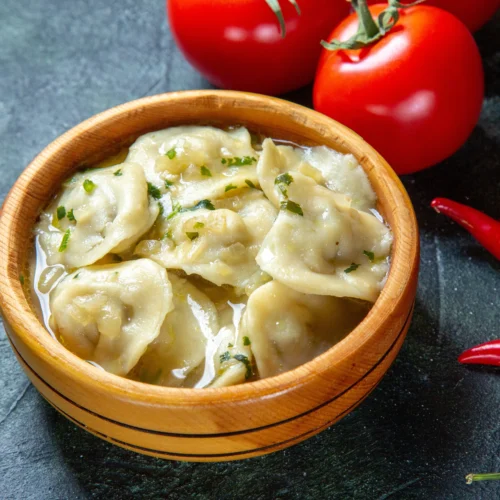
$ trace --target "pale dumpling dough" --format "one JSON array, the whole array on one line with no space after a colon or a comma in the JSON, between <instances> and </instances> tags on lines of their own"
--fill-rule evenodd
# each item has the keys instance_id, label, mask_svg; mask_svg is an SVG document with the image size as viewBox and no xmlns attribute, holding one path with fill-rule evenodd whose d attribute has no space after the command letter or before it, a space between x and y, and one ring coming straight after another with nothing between
<instances>
[{"instance_id":1,"label":"pale dumpling dough","mask_svg":"<svg viewBox=\"0 0 500 500\"><path fill-rule=\"evenodd\" d=\"M212 301L202 292L186 280L173 274L169 274L173 292L173 310L167 314L157 338L151 343L135 369L137 373L139 380L166 386L180 386L191 372L204 363L207 342L213 339L219 330L218 313Z\"/></svg>"},{"instance_id":2,"label":"pale dumpling dough","mask_svg":"<svg viewBox=\"0 0 500 500\"><path fill-rule=\"evenodd\" d=\"M57 285L50 298L51 315L51 325L63 344L71 351L83 359L97 363L107 371L117 375L126 375L135 365L146 350L147 346L158 337L166 316L173 308L171 285L165 269L147 258L116 264L83 268L69 275Z\"/></svg>"},{"instance_id":3,"label":"pale dumpling dough","mask_svg":"<svg viewBox=\"0 0 500 500\"><path fill-rule=\"evenodd\" d=\"M337 203L335 193L317 184L314 180L297 172L290 172L292 181L287 187L287 198L283 197L281 202L283 206L274 224L264 240L256 259L261 269L277 280L302 293L357 298L374 302L379 294L389 267L388 258L392 242L392 235L389 228L372 215ZM290 210L298 206L303 215ZM368 257L373 255L373 261Z\"/></svg>"},{"instance_id":4,"label":"pale dumpling dough","mask_svg":"<svg viewBox=\"0 0 500 500\"><path fill-rule=\"evenodd\" d=\"M141 137L131 146L127 161L137 162L143 166L148 181L160 189L162 193L169 193L182 207L190 207L204 199L214 199L235 194L233 190L248 188L247 182L258 184L255 167L259 154L253 149L249 132L244 128L238 128L227 132L213 127L181 126L147 134Z\"/></svg>"},{"instance_id":5,"label":"pale dumpling dough","mask_svg":"<svg viewBox=\"0 0 500 500\"><path fill-rule=\"evenodd\" d=\"M94 263L109 253L120 253L132 247L152 225L159 213L158 203L149 199L147 183L142 168L134 163L124 163L116 166L100 169L93 169L77 174L64 185L61 195L43 212L36 230L40 235L40 244L46 253L48 265L62 264L71 269L89 265ZM57 207L64 207L66 215L58 221ZM66 239L66 248L64 248L63 239Z\"/></svg>"},{"instance_id":6,"label":"pale dumpling dough","mask_svg":"<svg viewBox=\"0 0 500 500\"><path fill-rule=\"evenodd\" d=\"M358 323L360 319L368 310L367 305L359 301L341 299L336 297L313 295L299 293L274 280L257 289L250 297L242 320L241 335L247 337L260 377L269 377L292 369L311 360L345 337Z\"/></svg>"}]
</instances>

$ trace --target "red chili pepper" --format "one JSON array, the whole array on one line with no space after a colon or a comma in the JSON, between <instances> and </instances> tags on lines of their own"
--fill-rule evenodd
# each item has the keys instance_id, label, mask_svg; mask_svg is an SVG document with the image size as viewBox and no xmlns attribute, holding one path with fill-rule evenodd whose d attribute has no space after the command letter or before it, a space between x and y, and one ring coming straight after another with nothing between
<instances>
[{"instance_id":1,"label":"red chili pepper","mask_svg":"<svg viewBox=\"0 0 500 500\"><path fill-rule=\"evenodd\" d=\"M459 356L458 361L465 364L480 364L500 366L500 340L494 340L476 346L469 349L464 352Z\"/></svg>"},{"instance_id":2,"label":"red chili pepper","mask_svg":"<svg viewBox=\"0 0 500 500\"><path fill-rule=\"evenodd\" d=\"M431 205L438 213L442 213L446 215L469 231L471 235L489 251L493 255L500 260L500 222L473 208L453 201L445 198L437 198L432 201Z\"/></svg>"}]
</instances>

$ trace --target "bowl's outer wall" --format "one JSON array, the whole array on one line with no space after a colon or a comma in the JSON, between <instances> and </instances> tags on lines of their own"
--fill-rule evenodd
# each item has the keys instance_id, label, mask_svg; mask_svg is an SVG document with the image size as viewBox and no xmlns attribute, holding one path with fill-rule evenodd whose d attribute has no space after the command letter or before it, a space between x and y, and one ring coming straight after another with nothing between
<instances>
[{"instance_id":1,"label":"bowl's outer wall","mask_svg":"<svg viewBox=\"0 0 500 500\"><path fill-rule=\"evenodd\" d=\"M166 94L128 103L91 118L60 137L33 160L7 196L0 219L0 254L5 257L0 264L0 303L7 333L20 363L35 386L52 405L74 422L104 439L139 452L171 459L205 461L239 459L271 452L292 445L317 433L341 418L359 404L379 382L399 351L410 323L417 284L419 251L417 225L411 204L398 178L382 158L356 134L343 126L309 109L274 98L236 92L218 91L194 91ZM113 376L95 368L70 353L48 334L34 313L19 281L19 275L25 272L26 254L32 243L31 230L38 214L64 179L77 167L103 158L145 132L185 123L243 124L266 135L306 143L324 144L341 151L353 153L361 163L379 197L379 208L392 228L395 237L390 274L382 293L365 320L344 340L314 360L280 376L229 388L196 390L159 388Z\"/></svg>"}]
</instances>

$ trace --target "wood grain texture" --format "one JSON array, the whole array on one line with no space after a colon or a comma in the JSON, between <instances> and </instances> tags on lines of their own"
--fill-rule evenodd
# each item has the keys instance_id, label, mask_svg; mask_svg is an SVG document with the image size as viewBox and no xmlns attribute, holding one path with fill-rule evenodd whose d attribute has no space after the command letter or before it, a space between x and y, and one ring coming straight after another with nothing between
<instances>
[{"instance_id":1,"label":"wood grain texture","mask_svg":"<svg viewBox=\"0 0 500 500\"><path fill-rule=\"evenodd\" d=\"M398 178L382 158L355 133L318 113L282 100L244 93L215 91L194 91L164 94L121 105L85 121L56 140L34 159L16 183L5 201L0 221L0 254L4 257L0 265L0 304L8 335L27 374L45 398L77 424L119 445L161 457L185 460L226 460L260 455L291 445L316 433L343 416L369 393L387 370L401 346L411 317L417 282L419 249L417 225L411 204ZM62 180L78 167L102 159L145 132L181 124L202 122L223 125L242 124L274 137L295 140L301 143L322 144L356 156L367 173L379 199L379 208L394 232L391 271L381 295L364 321L340 343L305 365L275 377L233 387L201 390L164 388L138 383L103 372L76 357L48 335L31 308L19 280L31 242L31 230L40 210L57 190Z\"/></svg>"}]
</instances>

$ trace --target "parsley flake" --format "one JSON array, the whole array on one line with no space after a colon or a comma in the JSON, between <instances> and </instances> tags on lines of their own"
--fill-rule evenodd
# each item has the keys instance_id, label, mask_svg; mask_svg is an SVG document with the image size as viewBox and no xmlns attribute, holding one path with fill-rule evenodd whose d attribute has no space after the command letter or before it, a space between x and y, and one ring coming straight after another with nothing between
<instances>
[{"instance_id":1,"label":"parsley flake","mask_svg":"<svg viewBox=\"0 0 500 500\"><path fill-rule=\"evenodd\" d=\"M224 157L221 161L222 164L226 164L227 162L227 161Z\"/></svg>"},{"instance_id":2,"label":"parsley flake","mask_svg":"<svg viewBox=\"0 0 500 500\"><path fill-rule=\"evenodd\" d=\"M119 169L112 174L115 176L122 176L123 174L122 175L122 171L123 170Z\"/></svg>"},{"instance_id":3,"label":"parsley flake","mask_svg":"<svg viewBox=\"0 0 500 500\"><path fill-rule=\"evenodd\" d=\"M358 267L360 267L360 265L355 263L351 263L351 265L343 271L346 273L350 273L356 270L357 270Z\"/></svg>"},{"instance_id":4,"label":"parsley flake","mask_svg":"<svg viewBox=\"0 0 500 500\"><path fill-rule=\"evenodd\" d=\"M159 212L159 216L163 216L164 212L164 207L161 202L158 201Z\"/></svg>"},{"instance_id":5,"label":"parsley flake","mask_svg":"<svg viewBox=\"0 0 500 500\"><path fill-rule=\"evenodd\" d=\"M186 236L192 241L199 237L199 233L197 232L186 232Z\"/></svg>"},{"instance_id":6,"label":"parsley flake","mask_svg":"<svg viewBox=\"0 0 500 500\"><path fill-rule=\"evenodd\" d=\"M72 278L74 279L78 279L80 273L78 273Z\"/></svg>"},{"instance_id":7,"label":"parsley flake","mask_svg":"<svg viewBox=\"0 0 500 500\"><path fill-rule=\"evenodd\" d=\"M192 211L204 208L205 209L211 210L215 210L215 208L211 201L207 199L203 199L205 200L202 200L192 207L188 208L183 208L180 210L181 212L188 211Z\"/></svg>"},{"instance_id":8,"label":"parsley flake","mask_svg":"<svg viewBox=\"0 0 500 500\"><path fill-rule=\"evenodd\" d=\"M64 234L60 245L58 251L60 252L64 252L67 248L70 236L71 233L69 229L67 229Z\"/></svg>"},{"instance_id":9,"label":"parsley flake","mask_svg":"<svg viewBox=\"0 0 500 500\"><path fill-rule=\"evenodd\" d=\"M175 148L171 148L166 154L167 157L171 160L175 158L176 156L176 152Z\"/></svg>"},{"instance_id":10,"label":"parsley flake","mask_svg":"<svg viewBox=\"0 0 500 500\"><path fill-rule=\"evenodd\" d=\"M168 230L163 236L162 238L163 240L168 239L172 239L172 234L171 230Z\"/></svg>"},{"instance_id":11,"label":"parsley flake","mask_svg":"<svg viewBox=\"0 0 500 500\"><path fill-rule=\"evenodd\" d=\"M290 200L286 200L288 201L281 202L280 206L282 210L287 210L298 215L303 216L303 211L300 205Z\"/></svg>"},{"instance_id":12,"label":"parsley flake","mask_svg":"<svg viewBox=\"0 0 500 500\"><path fill-rule=\"evenodd\" d=\"M231 357L230 353L227 351L220 355L220 363L222 363L229 360Z\"/></svg>"},{"instance_id":13,"label":"parsley flake","mask_svg":"<svg viewBox=\"0 0 500 500\"><path fill-rule=\"evenodd\" d=\"M251 180L247 179L245 179L245 182L250 188L257 189L253 182Z\"/></svg>"},{"instance_id":14,"label":"parsley flake","mask_svg":"<svg viewBox=\"0 0 500 500\"><path fill-rule=\"evenodd\" d=\"M232 184L230 184L225 187L225 192L227 192L234 189L238 189L236 188L238 187Z\"/></svg>"},{"instance_id":15,"label":"parsley flake","mask_svg":"<svg viewBox=\"0 0 500 500\"><path fill-rule=\"evenodd\" d=\"M194 225L194 229L202 228L206 225L202 222L196 222Z\"/></svg>"},{"instance_id":16,"label":"parsley flake","mask_svg":"<svg viewBox=\"0 0 500 500\"><path fill-rule=\"evenodd\" d=\"M57 215L57 219L59 220L63 219L66 215L66 210L64 206L59 206L56 211Z\"/></svg>"},{"instance_id":17,"label":"parsley flake","mask_svg":"<svg viewBox=\"0 0 500 500\"><path fill-rule=\"evenodd\" d=\"M238 167L250 165L255 162L257 162L257 159L253 157L247 156L243 156L245 157L240 157L226 158L228 159L223 158L221 161L222 164L227 164L228 167Z\"/></svg>"},{"instance_id":18,"label":"parsley flake","mask_svg":"<svg viewBox=\"0 0 500 500\"><path fill-rule=\"evenodd\" d=\"M375 256L373 252L364 250L363 253L364 255L368 257L368 259L372 262L374 262L375 258Z\"/></svg>"},{"instance_id":19,"label":"parsley flake","mask_svg":"<svg viewBox=\"0 0 500 500\"><path fill-rule=\"evenodd\" d=\"M201 165L200 170L201 175L209 177L212 177L211 171L206 167Z\"/></svg>"},{"instance_id":20,"label":"parsley flake","mask_svg":"<svg viewBox=\"0 0 500 500\"><path fill-rule=\"evenodd\" d=\"M74 222L76 223L77 221L74 215L74 209L72 209L67 212L67 217L69 221Z\"/></svg>"},{"instance_id":21,"label":"parsley flake","mask_svg":"<svg viewBox=\"0 0 500 500\"><path fill-rule=\"evenodd\" d=\"M243 363L246 367L246 372L245 377L246 379L250 378L253 374L252 366L247 356L240 354L236 354L233 358Z\"/></svg>"},{"instance_id":22,"label":"parsley flake","mask_svg":"<svg viewBox=\"0 0 500 500\"><path fill-rule=\"evenodd\" d=\"M276 177L274 182L277 186L277 184L281 184L290 185L293 181L293 177L287 172Z\"/></svg>"},{"instance_id":23,"label":"parsley flake","mask_svg":"<svg viewBox=\"0 0 500 500\"><path fill-rule=\"evenodd\" d=\"M251 342L248 336L244 336L243 339L243 344L244 346L248 346L251 345Z\"/></svg>"},{"instance_id":24,"label":"parsley flake","mask_svg":"<svg viewBox=\"0 0 500 500\"><path fill-rule=\"evenodd\" d=\"M89 179L85 179L83 183L83 187L85 191L89 194L92 193L97 186L96 185L93 181Z\"/></svg>"},{"instance_id":25,"label":"parsley flake","mask_svg":"<svg viewBox=\"0 0 500 500\"><path fill-rule=\"evenodd\" d=\"M147 183L148 193L148 194L157 200L161 198L162 195L160 189L149 182Z\"/></svg>"},{"instance_id":26,"label":"parsley flake","mask_svg":"<svg viewBox=\"0 0 500 500\"><path fill-rule=\"evenodd\" d=\"M169 181L170 180L165 180L164 182L166 190L167 189L169 189L172 185L173 187L173 182Z\"/></svg>"}]
</instances>

